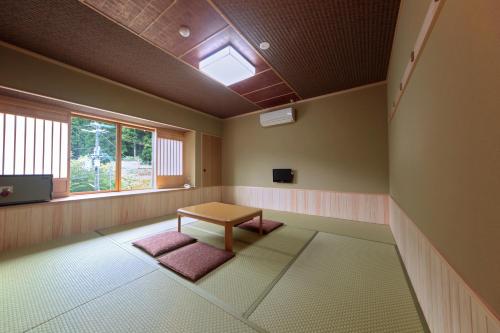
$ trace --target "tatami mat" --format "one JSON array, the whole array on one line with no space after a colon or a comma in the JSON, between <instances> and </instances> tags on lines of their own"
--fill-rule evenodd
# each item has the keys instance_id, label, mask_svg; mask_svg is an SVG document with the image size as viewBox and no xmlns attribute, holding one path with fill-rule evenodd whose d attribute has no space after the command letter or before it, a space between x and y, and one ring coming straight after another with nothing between
<instances>
[{"instance_id":1,"label":"tatami mat","mask_svg":"<svg viewBox=\"0 0 500 333\"><path fill-rule=\"evenodd\" d=\"M271 332L422 332L424 328L413 300L387 226L265 210L265 218L283 221L286 225L264 236L237 228L233 228L235 257L193 284L157 264L156 260L133 246L132 241L178 227L175 215L101 230L97 233L57 241L21 250L7 252L0 254L0 332L22 332L32 328L38 332L248 332L264 328ZM224 249L223 227L183 217L183 231L200 241Z\"/></svg>"},{"instance_id":2,"label":"tatami mat","mask_svg":"<svg viewBox=\"0 0 500 333\"><path fill-rule=\"evenodd\" d=\"M24 331L106 293L118 287L157 269L157 267L146 263L133 256L108 239L100 237L96 234L91 234L48 243L26 249L6 252L0 255L0 332L19 332Z\"/></svg>"},{"instance_id":3,"label":"tatami mat","mask_svg":"<svg viewBox=\"0 0 500 333\"><path fill-rule=\"evenodd\" d=\"M262 298L275 281L281 275L291 262L296 254L304 247L314 234L312 231L285 226L281 228L282 235L278 235L277 231L261 237L261 241L268 240L261 245L273 244L270 246L261 246L258 241L253 244L234 239L234 250L236 256L198 281L192 284L194 288L199 288L226 304L237 313L244 314L254 303ZM217 232L219 227L214 225L212 229L208 223L197 222L183 227L182 232L187 234L205 243L224 249L224 235ZM145 260L154 264L156 260L133 246L131 242L121 244L124 248ZM170 276L177 279L183 279L171 273ZM292 235L286 242L286 235ZM276 240L274 244L270 242L272 238ZM165 272L169 272L166 268L162 268ZM240 238L244 238L240 233Z\"/></svg>"},{"instance_id":4,"label":"tatami mat","mask_svg":"<svg viewBox=\"0 0 500 333\"><path fill-rule=\"evenodd\" d=\"M156 234L171 229L177 228L177 218L175 214L161 217L132 223L124 225L120 225L99 230L98 233L108 237L118 243L123 243L147 237L147 236ZM185 217L182 220L182 224L188 224L197 220Z\"/></svg>"},{"instance_id":5,"label":"tatami mat","mask_svg":"<svg viewBox=\"0 0 500 333\"><path fill-rule=\"evenodd\" d=\"M395 245L396 244L388 225L346 220L333 218L302 214L271 210L263 210L263 214L264 218L279 221L285 221L287 225L330 233L368 240L387 243Z\"/></svg>"},{"instance_id":6,"label":"tatami mat","mask_svg":"<svg viewBox=\"0 0 500 333\"><path fill-rule=\"evenodd\" d=\"M302 249L305 243L309 241L314 234L314 231L285 225L285 226L279 228L266 235L261 236L257 233L245 230L237 227L233 228L233 236L235 240L254 245L271 250L294 256ZM205 230L216 233L222 237L224 236L224 228L215 224L199 221L189 224L190 227L204 229Z\"/></svg>"},{"instance_id":7,"label":"tatami mat","mask_svg":"<svg viewBox=\"0 0 500 333\"><path fill-rule=\"evenodd\" d=\"M399 333L410 332L426 332L418 313L395 249L390 245L319 232L309 245L251 315L249 319L270 332L395 332Z\"/></svg>"},{"instance_id":8,"label":"tatami mat","mask_svg":"<svg viewBox=\"0 0 500 333\"><path fill-rule=\"evenodd\" d=\"M236 253L235 257L210 274L199 280L196 284L201 288L230 305L239 313L242 314L249 309L252 304L259 299L259 298L287 266L294 257L278 252L236 241L234 247ZM197 236L200 241L206 242L205 236L201 234L206 232L200 231L193 232L194 227L185 231L192 236ZM223 237L217 237L217 242L211 242L211 244L223 249Z\"/></svg>"},{"instance_id":9,"label":"tatami mat","mask_svg":"<svg viewBox=\"0 0 500 333\"><path fill-rule=\"evenodd\" d=\"M108 294L54 319L36 328L33 332L107 332L146 332L150 333L159 332L201 332L205 333L210 332L219 333L228 332L256 332L252 328L175 281L156 271Z\"/></svg>"}]
</instances>

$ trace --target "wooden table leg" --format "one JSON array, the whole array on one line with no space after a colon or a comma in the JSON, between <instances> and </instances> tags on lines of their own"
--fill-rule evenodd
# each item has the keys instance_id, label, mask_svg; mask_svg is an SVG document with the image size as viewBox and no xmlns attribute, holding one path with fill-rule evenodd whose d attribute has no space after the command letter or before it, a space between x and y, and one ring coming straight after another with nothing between
<instances>
[{"instance_id":1,"label":"wooden table leg","mask_svg":"<svg viewBox=\"0 0 500 333\"><path fill-rule=\"evenodd\" d=\"M181 232L181 215L179 214L177 214L178 218L178 232Z\"/></svg>"},{"instance_id":2,"label":"wooden table leg","mask_svg":"<svg viewBox=\"0 0 500 333\"><path fill-rule=\"evenodd\" d=\"M225 227L225 250L231 252L233 252L233 233L232 235L233 230L233 226L229 224L226 224Z\"/></svg>"},{"instance_id":3,"label":"wooden table leg","mask_svg":"<svg viewBox=\"0 0 500 333\"><path fill-rule=\"evenodd\" d=\"M262 215L262 211L259 216L259 234L262 235L263 235L263 226Z\"/></svg>"}]
</instances>

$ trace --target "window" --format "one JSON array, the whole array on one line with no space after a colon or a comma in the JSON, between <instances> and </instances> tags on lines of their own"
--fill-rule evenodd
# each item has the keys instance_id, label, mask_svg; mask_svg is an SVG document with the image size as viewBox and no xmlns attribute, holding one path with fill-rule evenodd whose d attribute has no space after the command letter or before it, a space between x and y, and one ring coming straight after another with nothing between
<instances>
[{"instance_id":1,"label":"window","mask_svg":"<svg viewBox=\"0 0 500 333\"><path fill-rule=\"evenodd\" d=\"M145 130L123 126L121 137L121 184L120 188L123 190L128 190L149 189L153 187L153 153L152 149L153 135L152 131Z\"/></svg>"},{"instance_id":2,"label":"window","mask_svg":"<svg viewBox=\"0 0 500 333\"><path fill-rule=\"evenodd\" d=\"M185 183L183 153L185 133L164 128L151 128L69 111L61 107L9 97L0 97L0 169L0 175L32 175L53 174L53 197L61 197L74 194L114 191L180 187Z\"/></svg>"},{"instance_id":3,"label":"window","mask_svg":"<svg viewBox=\"0 0 500 333\"><path fill-rule=\"evenodd\" d=\"M45 174L52 174L54 178L66 178L68 173L67 163L68 157L68 124L64 122L42 119L26 116L0 113L0 175L22 175Z\"/></svg>"},{"instance_id":4,"label":"window","mask_svg":"<svg viewBox=\"0 0 500 333\"><path fill-rule=\"evenodd\" d=\"M70 167L71 173L70 192L74 193L83 192L110 191L116 189L116 158L117 136L117 124L80 117L72 117L71 128L71 154Z\"/></svg>"},{"instance_id":5,"label":"window","mask_svg":"<svg viewBox=\"0 0 500 333\"><path fill-rule=\"evenodd\" d=\"M71 137L71 178L70 191L74 193L150 189L154 188L153 149L154 132L134 125L127 125L116 122L78 116L73 116L72 120Z\"/></svg>"}]
</instances>

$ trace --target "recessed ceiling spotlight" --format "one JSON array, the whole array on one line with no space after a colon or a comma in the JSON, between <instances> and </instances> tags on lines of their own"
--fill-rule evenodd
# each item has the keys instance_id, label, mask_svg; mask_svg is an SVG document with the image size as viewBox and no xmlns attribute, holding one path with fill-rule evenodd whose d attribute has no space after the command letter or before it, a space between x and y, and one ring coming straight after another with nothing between
<instances>
[{"instance_id":1,"label":"recessed ceiling spotlight","mask_svg":"<svg viewBox=\"0 0 500 333\"><path fill-rule=\"evenodd\" d=\"M268 42L261 42L259 45L260 49L265 50L269 49L270 45L270 43Z\"/></svg>"},{"instance_id":2,"label":"recessed ceiling spotlight","mask_svg":"<svg viewBox=\"0 0 500 333\"><path fill-rule=\"evenodd\" d=\"M180 35L184 38L186 38L190 36L190 31L189 27L185 26L180 26L179 30L178 31Z\"/></svg>"}]
</instances>

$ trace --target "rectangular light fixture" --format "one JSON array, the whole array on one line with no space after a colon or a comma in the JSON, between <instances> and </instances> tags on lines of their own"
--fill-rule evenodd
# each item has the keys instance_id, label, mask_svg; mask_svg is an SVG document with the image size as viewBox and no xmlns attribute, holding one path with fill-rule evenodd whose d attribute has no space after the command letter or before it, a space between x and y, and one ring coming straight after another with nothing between
<instances>
[{"instance_id":1,"label":"rectangular light fixture","mask_svg":"<svg viewBox=\"0 0 500 333\"><path fill-rule=\"evenodd\" d=\"M255 75L255 67L249 62L231 46L228 46L202 60L199 64L199 68L203 73L227 86L251 77Z\"/></svg>"}]
</instances>

